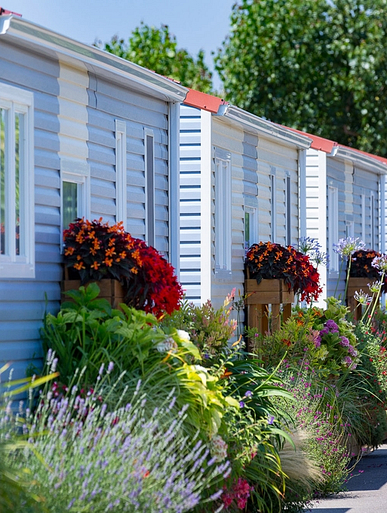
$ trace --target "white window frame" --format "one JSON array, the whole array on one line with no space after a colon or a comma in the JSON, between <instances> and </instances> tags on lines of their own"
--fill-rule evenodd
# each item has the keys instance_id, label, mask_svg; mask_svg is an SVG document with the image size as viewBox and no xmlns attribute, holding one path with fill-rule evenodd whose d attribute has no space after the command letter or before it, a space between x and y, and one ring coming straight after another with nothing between
<instances>
[{"instance_id":1,"label":"white window frame","mask_svg":"<svg viewBox=\"0 0 387 513\"><path fill-rule=\"evenodd\" d=\"M285 178L285 232L285 236L286 246L291 245L292 239L292 223L291 200L291 180L290 173L286 171Z\"/></svg>"},{"instance_id":2,"label":"white window frame","mask_svg":"<svg viewBox=\"0 0 387 513\"><path fill-rule=\"evenodd\" d=\"M276 243L277 231L277 197L276 172L275 168L271 168L270 180L270 184L271 218L271 241Z\"/></svg>"},{"instance_id":3,"label":"white window frame","mask_svg":"<svg viewBox=\"0 0 387 513\"><path fill-rule=\"evenodd\" d=\"M376 228L375 217L377 208L376 207L375 195L374 191L371 191L370 198L370 225L371 231L370 235L371 239L371 249L375 250L377 249L376 238Z\"/></svg>"},{"instance_id":4,"label":"white window frame","mask_svg":"<svg viewBox=\"0 0 387 513\"><path fill-rule=\"evenodd\" d=\"M148 245L155 247L156 243L156 204L155 181L155 155L154 132L148 128L144 128L144 146L145 154L144 152L145 174L145 239ZM152 156L149 160L149 149L151 149ZM151 143L151 148L148 147L149 143Z\"/></svg>"},{"instance_id":5,"label":"white window frame","mask_svg":"<svg viewBox=\"0 0 387 513\"><path fill-rule=\"evenodd\" d=\"M35 278L35 234L34 197L34 94L25 90L4 84L0 84L0 107L7 111L8 125L6 145L6 176L5 193L6 203L5 207L6 217L6 231L8 255L0 255L0 277L6 279ZM15 239L16 227L15 176L15 132L10 128L14 127L15 112L24 114L23 141L23 163L21 167L22 172L19 179L23 182L20 215L20 231L23 238L21 246L24 254L16 255L16 243Z\"/></svg>"},{"instance_id":6,"label":"white window frame","mask_svg":"<svg viewBox=\"0 0 387 513\"><path fill-rule=\"evenodd\" d=\"M60 231L61 235L61 248L62 244L63 230L68 228L63 225L63 212L64 208L63 203L63 182L77 183L77 216L81 218L89 219L90 215L90 204L91 200L90 193L90 166L86 162L75 159L71 159L66 157L61 157L60 167L61 183L60 193L61 201Z\"/></svg>"},{"instance_id":7,"label":"white window frame","mask_svg":"<svg viewBox=\"0 0 387 513\"><path fill-rule=\"evenodd\" d=\"M258 233L257 212L257 208L248 206L245 206L245 220L247 214L249 217L249 238L247 242L246 237L246 223L244 220L244 246L245 255L252 244L258 243Z\"/></svg>"},{"instance_id":8,"label":"white window frame","mask_svg":"<svg viewBox=\"0 0 387 513\"><path fill-rule=\"evenodd\" d=\"M363 192L361 195L361 208L362 228L362 241L366 242L366 196Z\"/></svg>"},{"instance_id":9,"label":"white window frame","mask_svg":"<svg viewBox=\"0 0 387 513\"><path fill-rule=\"evenodd\" d=\"M338 243L338 238L339 234L338 229L338 216L339 212L338 205L338 187L329 186L328 189L328 250L330 259L329 270L330 273L339 273L339 255L333 249L333 245Z\"/></svg>"},{"instance_id":10,"label":"white window frame","mask_svg":"<svg viewBox=\"0 0 387 513\"><path fill-rule=\"evenodd\" d=\"M345 223L345 235L347 239L349 237L354 238L355 234L354 225L354 221L352 220L346 220Z\"/></svg>"},{"instance_id":11,"label":"white window frame","mask_svg":"<svg viewBox=\"0 0 387 513\"><path fill-rule=\"evenodd\" d=\"M232 270L232 195L231 186L232 182L231 171L231 154L227 151L216 148L215 151L215 273L218 274L224 272L231 274Z\"/></svg>"},{"instance_id":12,"label":"white window frame","mask_svg":"<svg viewBox=\"0 0 387 513\"><path fill-rule=\"evenodd\" d=\"M126 122L115 119L115 126L116 150L115 152L116 166L116 222L122 222L125 229L127 228L127 150L126 127Z\"/></svg>"}]
</instances>

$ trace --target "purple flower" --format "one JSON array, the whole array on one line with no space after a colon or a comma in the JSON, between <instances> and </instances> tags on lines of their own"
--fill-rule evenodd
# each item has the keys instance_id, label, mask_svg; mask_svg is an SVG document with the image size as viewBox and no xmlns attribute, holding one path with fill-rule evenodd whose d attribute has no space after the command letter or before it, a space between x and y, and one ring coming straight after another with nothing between
<instances>
[{"instance_id":1,"label":"purple flower","mask_svg":"<svg viewBox=\"0 0 387 513\"><path fill-rule=\"evenodd\" d=\"M112 371L114 367L114 363L112 362L110 362L108 366L107 372L109 375Z\"/></svg>"},{"instance_id":2,"label":"purple flower","mask_svg":"<svg viewBox=\"0 0 387 513\"><path fill-rule=\"evenodd\" d=\"M268 424L271 425L274 423L275 419L275 417L271 415L269 415L268 418Z\"/></svg>"},{"instance_id":3,"label":"purple flower","mask_svg":"<svg viewBox=\"0 0 387 513\"><path fill-rule=\"evenodd\" d=\"M319 348L321 345L321 336L319 336L315 339L314 344L315 348Z\"/></svg>"},{"instance_id":4,"label":"purple flower","mask_svg":"<svg viewBox=\"0 0 387 513\"><path fill-rule=\"evenodd\" d=\"M353 362L351 357L349 356L345 356L343 360L343 364L347 366L350 366Z\"/></svg>"},{"instance_id":5,"label":"purple flower","mask_svg":"<svg viewBox=\"0 0 387 513\"><path fill-rule=\"evenodd\" d=\"M356 357L358 353L356 349L351 345L349 345L348 350L349 354L354 357Z\"/></svg>"},{"instance_id":6,"label":"purple flower","mask_svg":"<svg viewBox=\"0 0 387 513\"><path fill-rule=\"evenodd\" d=\"M338 327L336 323L332 319L328 319L330 320L327 320L325 326L333 333L339 332L338 331Z\"/></svg>"},{"instance_id":7,"label":"purple flower","mask_svg":"<svg viewBox=\"0 0 387 513\"><path fill-rule=\"evenodd\" d=\"M245 405L246 404L242 401L240 401L239 404L240 408L243 408Z\"/></svg>"},{"instance_id":8,"label":"purple flower","mask_svg":"<svg viewBox=\"0 0 387 513\"><path fill-rule=\"evenodd\" d=\"M348 338L344 337L346 336L341 336L343 337L340 337L340 345L345 346L343 347L353 347L351 346L350 346L350 342L349 342Z\"/></svg>"},{"instance_id":9,"label":"purple flower","mask_svg":"<svg viewBox=\"0 0 387 513\"><path fill-rule=\"evenodd\" d=\"M252 391L248 390L247 392L246 390L245 397L252 397L253 393Z\"/></svg>"}]
</instances>

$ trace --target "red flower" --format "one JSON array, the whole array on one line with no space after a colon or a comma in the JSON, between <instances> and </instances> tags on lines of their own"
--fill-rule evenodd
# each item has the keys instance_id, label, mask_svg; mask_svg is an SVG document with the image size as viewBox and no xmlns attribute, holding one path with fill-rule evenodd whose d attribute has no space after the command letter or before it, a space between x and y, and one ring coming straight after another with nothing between
<instances>
[{"instance_id":1,"label":"red flower","mask_svg":"<svg viewBox=\"0 0 387 513\"><path fill-rule=\"evenodd\" d=\"M269 242L265 243L254 244L249 250L246 256L246 267L249 269L251 277L256 279L258 284L264 279L283 279L290 289L297 293L301 293L301 300L305 300L309 303L312 299L317 300L319 295L322 291L319 282L319 274L316 268L310 262L309 257L296 250L291 245L286 248L278 244Z\"/></svg>"},{"instance_id":2,"label":"red flower","mask_svg":"<svg viewBox=\"0 0 387 513\"><path fill-rule=\"evenodd\" d=\"M128 233L124 231L122 222L111 226L107 223L102 224L102 219L91 221L79 219L69 225L69 229L64 231L65 262L67 267L78 272L75 277L80 276L82 286L92 280L98 281L104 278L116 279L124 285L127 291L125 302L130 306L141 309L160 317L166 312L170 313L179 308L179 304L183 294L181 286L177 280L173 268L167 261L155 248L147 246L144 241L134 238Z\"/></svg>"}]
</instances>

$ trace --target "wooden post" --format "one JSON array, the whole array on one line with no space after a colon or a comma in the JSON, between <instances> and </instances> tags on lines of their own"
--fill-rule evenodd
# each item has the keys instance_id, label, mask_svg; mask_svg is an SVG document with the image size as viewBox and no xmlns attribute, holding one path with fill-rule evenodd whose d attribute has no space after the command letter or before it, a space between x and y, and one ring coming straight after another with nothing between
<instances>
[{"instance_id":1,"label":"wooden post","mask_svg":"<svg viewBox=\"0 0 387 513\"><path fill-rule=\"evenodd\" d=\"M270 279L263 279L258 286L255 279L245 279L245 287L247 315L248 327L256 328L259 333L264 334L269 330L269 305L271 305L271 328L272 332L279 330L281 325L280 305L283 304L283 320L287 320L291 314L291 307L294 300L294 293L289 290L282 280Z\"/></svg>"}]
</instances>

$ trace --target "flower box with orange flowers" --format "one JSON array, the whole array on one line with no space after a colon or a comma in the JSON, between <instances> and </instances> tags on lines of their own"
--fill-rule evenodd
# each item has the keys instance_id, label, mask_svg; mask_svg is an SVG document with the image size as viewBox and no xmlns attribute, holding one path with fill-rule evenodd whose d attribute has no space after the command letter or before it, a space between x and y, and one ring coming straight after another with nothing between
<instances>
[{"instance_id":1,"label":"flower box with orange flowers","mask_svg":"<svg viewBox=\"0 0 387 513\"><path fill-rule=\"evenodd\" d=\"M114 307L121 301L130 306L161 316L165 312L170 313L174 310L179 308L182 290L174 273L174 269L158 251L141 240L133 237L124 230L122 222L111 226L107 223L102 223L102 219L91 221L78 219L63 233L64 243L64 260L66 268L64 289L76 288L77 283L84 285L92 281L99 282L102 297L111 298Z\"/></svg>"},{"instance_id":2,"label":"flower box with orange flowers","mask_svg":"<svg viewBox=\"0 0 387 513\"><path fill-rule=\"evenodd\" d=\"M258 285L264 280L283 280L282 292L293 292L301 295L301 299L309 302L314 299L317 300L322 290L319 283L319 274L316 268L312 265L308 256L298 251L291 246L285 247L269 241L265 243L253 244L247 253L245 263L250 279L254 279Z\"/></svg>"}]
</instances>

